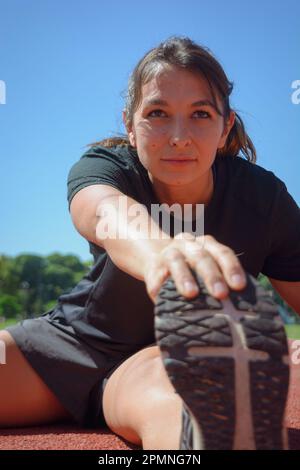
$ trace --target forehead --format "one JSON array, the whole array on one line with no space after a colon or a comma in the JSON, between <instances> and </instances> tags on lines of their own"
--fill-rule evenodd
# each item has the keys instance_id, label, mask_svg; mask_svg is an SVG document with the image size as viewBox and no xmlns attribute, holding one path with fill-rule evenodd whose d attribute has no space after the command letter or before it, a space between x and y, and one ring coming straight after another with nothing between
<instances>
[{"instance_id":1,"label":"forehead","mask_svg":"<svg viewBox=\"0 0 300 470\"><path fill-rule=\"evenodd\" d=\"M158 72L155 76L142 86L142 101L144 104L147 100L155 98L162 98L166 100L170 100L183 97L186 99L195 99L212 99L211 91L208 83L200 74L170 66Z\"/></svg>"}]
</instances>

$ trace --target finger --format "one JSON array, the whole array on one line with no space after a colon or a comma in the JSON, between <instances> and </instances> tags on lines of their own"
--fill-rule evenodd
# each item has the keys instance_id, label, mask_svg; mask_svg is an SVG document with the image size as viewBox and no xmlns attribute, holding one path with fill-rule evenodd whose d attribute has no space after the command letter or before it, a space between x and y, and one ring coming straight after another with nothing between
<instances>
[{"instance_id":1,"label":"finger","mask_svg":"<svg viewBox=\"0 0 300 470\"><path fill-rule=\"evenodd\" d=\"M162 285L167 278L170 274L166 266L160 266L162 267L157 266L156 268L154 267L148 271L145 277L146 289L152 301L155 303L157 298L158 293Z\"/></svg>"},{"instance_id":2,"label":"finger","mask_svg":"<svg viewBox=\"0 0 300 470\"><path fill-rule=\"evenodd\" d=\"M204 282L210 294L218 298L225 298L228 294L228 288L225 281L221 271L218 265L215 260L210 253L197 244L192 242L185 245L185 255L190 266L200 275Z\"/></svg>"},{"instance_id":3,"label":"finger","mask_svg":"<svg viewBox=\"0 0 300 470\"><path fill-rule=\"evenodd\" d=\"M203 237L199 237L201 246L204 246L205 251L209 252L220 268L225 280L229 287L235 290L239 290L243 289L246 285L246 278L244 270L239 260L235 254L232 249L225 245L220 243L211 236L205 236L203 241ZM196 239L196 243L198 243L198 236Z\"/></svg>"},{"instance_id":4,"label":"finger","mask_svg":"<svg viewBox=\"0 0 300 470\"><path fill-rule=\"evenodd\" d=\"M186 242L194 242L196 241L196 237L192 234L188 232L182 232L174 236L173 242L173 246L177 248L181 251L184 251L185 243Z\"/></svg>"},{"instance_id":5,"label":"finger","mask_svg":"<svg viewBox=\"0 0 300 470\"><path fill-rule=\"evenodd\" d=\"M177 289L180 294L184 296L189 298L193 297L199 293L199 290L196 282L188 266L188 264L183 253L174 247L172 247L164 252L164 260L173 279Z\"/></svg>"}]
</instances>

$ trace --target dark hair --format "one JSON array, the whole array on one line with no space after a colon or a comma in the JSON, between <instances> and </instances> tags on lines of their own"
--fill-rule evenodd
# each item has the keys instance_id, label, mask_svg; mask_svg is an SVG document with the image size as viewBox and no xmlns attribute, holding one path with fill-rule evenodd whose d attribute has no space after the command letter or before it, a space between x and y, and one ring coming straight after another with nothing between
<instances>
[{"instance_id":1,"label":"dark hair","mask_svg":"<svg viewBox=\"0 0 300 470\"><path fill-rule=\"evenodd\" d=\"M126 126L130 128L132 124L134 113L138 108L142 98L142 86L148 82L163 70L164 66L174 66L198 74L206 80L209 86L214 104L218 113L223 116L224 121L229 117L231 109L229 101L229 97L233 89L233 82L229 81L222 67L207 47L200 46L187 37L172 36L145 54L135 67L129 79L128 88L126 96L125 113ZM217 150L217 155L236 157L241 151L251 163L256 163L256 150L250 138L247 134L242 120L236 112L235 122L228 136L224 147ZM126 134L119 134L119 136L114 136L88 145L101 145L107 147L111 147L116 145L127 146L131 146L128 138ZM222 101L223 107L223 111L218 109L215 90Z\"/></svg>"}]
</instances>

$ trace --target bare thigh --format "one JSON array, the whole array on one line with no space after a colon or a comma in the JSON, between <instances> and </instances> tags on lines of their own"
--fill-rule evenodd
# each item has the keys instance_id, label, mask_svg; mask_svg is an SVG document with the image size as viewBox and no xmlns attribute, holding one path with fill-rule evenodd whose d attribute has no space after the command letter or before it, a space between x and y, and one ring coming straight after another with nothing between
<instances>
[{"instance_id":1,"label":"bare thigh","mask_svg":"<svg viewBox=\"0 0 300 470\"><path fill-rule=\"evenodd\" d=\"M0 340L5 343L6 357L6 364L0 364L0 427L25 426L54 422L62 419L71 418L68 413L30 365L16 344L10 333L3 329L0 333Z\"/></svg>"},{"instance_id":2,"label":"bare thigh","mask_svg":"<svg viewBox=\"0 0 300 470\"><path fill-rule=\"evenodd\" d=\"M181 421L182 400L175 391L168 377L163 365L158 346L150 346L139 351L121 364L108 379L103 396L103 412L106 421L111 430L132 442L141 445L143 435L151 433L151 426L156 433L160 419L163 427L167 415L170 428L179 429L178 425Z\"/></svg>"}]
</instances>

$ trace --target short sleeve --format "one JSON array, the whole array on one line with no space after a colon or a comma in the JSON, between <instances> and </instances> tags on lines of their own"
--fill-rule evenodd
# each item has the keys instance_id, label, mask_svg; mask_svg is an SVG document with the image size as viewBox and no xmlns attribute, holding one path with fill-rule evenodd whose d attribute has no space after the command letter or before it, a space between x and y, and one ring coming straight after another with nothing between
<instances>
[{"instance_id":1,"label":"short sleeve","mask_svg":"<svg viewBox=\"0 0 300 470\"><path fill-rule=\"evenodd\" d=\"M69 208L72 200L76 193L85 187L96 184L105 184L116 188L125 194L130 194L130 169L127 161L119 154L110 149L98 146L91 149L82 156L79 161L74 164L69 171L67 183L68 191L67 196Z\"/></svg>"},{"instance_id":2,"label":"short sleeve","mask_svg":"<svg viewBox=\"0 0 300 470\"><path fill-rule=\"evenodd\" d=\"M300 281L300 209L295 201L288 192L285 184L281 181L281 189L275 199L271 216L270 227L270 231L269 252L265 260L263 268L261 272L267 276L278 280L289 281Z\"/></svg>"}]
</instances>

